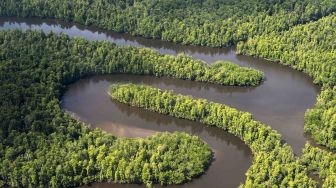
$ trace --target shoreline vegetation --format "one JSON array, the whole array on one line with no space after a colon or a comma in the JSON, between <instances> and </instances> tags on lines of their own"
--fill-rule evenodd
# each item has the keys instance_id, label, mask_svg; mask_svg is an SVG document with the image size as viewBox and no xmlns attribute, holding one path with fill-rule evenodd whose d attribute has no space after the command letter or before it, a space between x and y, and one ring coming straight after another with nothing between
<instances>
[{"instance_id":1,"label":"shoreline vegetation","mask_svg":"<svg viewBox=\"0 0 336 188\"><path fill-rule=\"evenodd\" d=\"M285 31L294 26L311 22L327 16L336 11L335 1L331 0L327 0L313 1L309 0L295 1L272 1L264 0L260 1L252 0L245 1L227 0L212 0L208 1L200 0L191 0L179 1L175 0L167 1L155 1L151 0L137 1L131 0L127 1L117 0L112 2L108 0L87 1L85 0L76 1L62 0L46 1L26 0L4 0L0 2L0 15L5 16L31 17L50 18L60 19L69 22L74 22L86 25L94 25L103 29L132 34L131 35L164 40L176 43L215 47L231 46L254 36L271 33Z\"/></svg>"},{"instance_id":2,"label":"shoreline vegetation","mask_svg":"<svg viewBox=\"0 0 336 188\"><path fill-rule=\"evenodd\" d=\"M314 79L314 83L322 86L322 91L318 96L316 104L313 108L306 111L304 129L305 133L309 134L316 143L327 148L326 150L308 144L304 149L301 157L304 165L308 167L309 171L318 175L323 181L322 187L327 188L336 186L336 168L334 167L336 162L336 136L335 138L336 130L336 47L335 43L336 33L336 14L334 13L316 21L293 27L286 31L253 37L244 42L240 42L237 47L238 54L246 54L275 61L278 61L282 64L304 72L309 75Z\"/></svg>"},{"instance_id":3,"label":"shoreline vegetation","mask_svg":"<svg viewBox=\"0 0 336 188\"><path fill-rule=\"evenodd\" d=\"M306 73L312 77L315 83L323 86L316 106L305 114L305 132L311 134L313 139L319 144L328 147L331 151L324 151L318 148L308 147L309 152L304 152L302 158L308 158L312 161L304 163L308 170L318 174L325 181L322 187L333 187L336 183L334 163L335 157L329 157L325 166L317 168L314 161L321 155L335 155L336 143L335 131L336 127L336 79L336 47L334 41L336 37L335 20L336 2L332 0L310 1L311 0L295 1L286 0L282 1L257 1L253 0L245 1L218 0L201 1L197 0L179 1L175 0L167 1L115 1L111 4L109 0L81 1L76 2L65 0L47 1L25 0L2 0L0 4L0 16L55 18L87 25L95 25L100 28L122 32L127 32L134 35L171 41L177 43L216 47L237 45L237 53L273 60ZM38 108L21 108L29 103L23 96L27 86L39 91L38 87L33 83L41 79L33 75L29 82L22 82L21 89L11 84L18 80L8 75L6 71L21 71L19 76L27 76L28 67L24 68L16 62L28 62L44 70L49 64L45 62L49 58L38 59L31 56L12 56L20 54L14 50L10 52L6 51L0 54L2 63L1 70L5 72L2 79L8 86L1 86L3 100L2 105L9 109L2 109L1 113L10 117L1 117L4 125L0 135L4 138L21 139L32 135L21 134L28 126L32 126L32 130L44 129L49 135L51 130L55 130L56 124L63 122L45 114L51 113L49 108L48 113L42 112L43 107L35 104ZM63 65L62 68L50 68L47 73L58 73L56 77L46 75L40 70L35 74L41 74L43 79L53 79L58 80L50 85L43 85L50 93L41 90L47 97L39 102L57 111L59 103L58 99L65 84L78 79L84 75L91 75L97 73L110 73L115 67L105 67L97 62L97 67L88 64L81 64L85 68L71 67L65 63L56 62ZM71 58L62 57L67 61L89 60L79 55ZM79 43L78 51L92 53L83 47L86 43L77 39ZM54 124L47 128L42 128L41 118L47 119L48 123ZM27 152L27 157L31 158L28 151L19 149L19 153L11 156L17 157ZM139 73L136 69L124 68L125 72ZM22 141L15 142L16 146L25 147L26 143ZM71 75L59 73L70 68ZM3 142L0 149L12 144ZM29 92L28 100L35 97L29 96L37 93ZM37 66L31 60L44 63ZM17 59L19 57L25 57L24 61ZM32 43L41 40L37 37ZM29 112L38 109L38 113ZM104 50L103 57L108 53ZM118 60L125 61L121 56ZM254 176L254 181L260 180ZM61 47L65 43L60 42ZM309 158L306 155L314 156ZM62 49L57 49L62 53ZM325 173L327 168L329 172Z\"/></svg>"},{"instance_id":4,"label":"shoreline vegetation","mask_svg":"<svg viewBox=\"0 0 336 188\"><path fill-rule=\"evenodd\" d=\"M60 106L60 99L67 85L85 76L96 74L130 73L139 74L149 74L153 69L153 65L158 60L149 58L160 56L151 50L128 47L118 47L114 44L107 42L91 42L78 38L70 38L63 34L59 35L51 33L47 34L40 31L28 31L11 30L7 31L0 31L0 58L1 62L0 71L1 89L0 99L1 103L0 156L0 186L31 187L47 186L54 187L73 187L93 182L112 181L118 183L144 183L148 188L158 184L168 185L185 183L203 174L210 164L213 158L212 152L208 145L197 137L182 133L160 133L150 137L137 139L117 138L98 129L91 129L62 110ZM168 56L173 60L173 56Z\"/></svg>"},{"instance_id":5,"label":"shoreline vegetation","mask_svg":"<svg viewBox=\"0 0 336 188\"><path fill-rule=\"evenodd\" d=\"M308 0L298 1L260 1L251 0L247 1L215 0L206 1L190 0L181 2L176 0L155 2L151 0L141 1L115 1L111 3L107 0L101 0L89 2L83 0L76 3L66 0L47 1L43 2L32 0L23 1L19 0L15 1L5 0L0 2L0 16L53 18L59 19L69 22L74 22L86 25L94 25L100 28L120 32L127 32L134 35L170 41L177 43L216 47L237 45L237 54L244 54L279 62L284 65L288 65L293 68L307 73L313 78L315 83L323 86L322 90L334 92L336 85L335 46L332 40L336 37L335 30L335 22L336 2L332 0L312 1ZM331 149L335 148L336 139L333 135L335 127L330 120L335 118L332 114L336 113L335 109L317 104L315 108L307 112L305 116L305 132L311 135L316 142ZM332 99L325 99L329 101L335 101Z\"/></svg>"},{"instance_id":6,"label":"shoreline vegetation","mask_svg":"<svg viewBox=\"0 0 336 188\"><path fill-rule=\"evenodd\" d=\"M153 111L178 118L186 119L203 123L209 126L215 126L228 132L238 137L246 143L250 148L254 156L254 160L252 165L246 174L247 178L246 182L241 187L249 187L279 185L281 187L313 187L317 184L307 176L307 169L297 161L290 146L282 143L280 134L268 126L252 119L252 115L246 112L242 112L230 107L218 103L210 102L204 99L195 99L190 96L175 94L171 91L165 91L148 86L131 84L116 84L110 86L109 93L111 97L119 102Z\"/></svg>"}]
</instances>

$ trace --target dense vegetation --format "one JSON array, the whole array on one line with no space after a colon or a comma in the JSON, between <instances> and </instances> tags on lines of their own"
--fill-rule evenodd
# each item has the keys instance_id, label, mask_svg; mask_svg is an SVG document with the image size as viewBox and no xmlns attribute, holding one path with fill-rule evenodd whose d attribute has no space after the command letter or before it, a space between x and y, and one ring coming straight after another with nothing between
<instances>
[{"instance_id":1,"label":"dense vegetation","mask_svg":"<svg viewBox=\"0 0 336 188\"><path fill-rule=\"evenodd\" d=\"M0 3L0 15L27 17L33 16L55 18L76 22L88 25L94 24L102 28L144 36L188 44L212 46L224 46L239 43L237 49L238 53L252 55L277 61L307 73L314 78L314 82L325 86L324 89L329 93L335 91L336 79L336 57L335 52L336 24L336 0L304 0L300 1L284 0L263 1L251 0L246 1L224 0L188 0L184 1L174 0L161 0L157 1L149 0L110 1L106 0L89 1L85 0L76 1L66 0L47 1L29 0L5 0ZM305 131L311 134L317 142L335 150L335 122L335 109L320 103L316 108L306 114ZM260 75L254 74L251 85L260 80ZM226 83L234 83L238 85L245 85L238 82L226 81Z\"/></svg>"},{"instance_id":2,"label":"dense vegetation","mask_svg":"<svg viewBox=\"0 0 336 188\"><path fill-rule=\"evenodd\" d=\"M111 181L121 183L144 183L149 187L156 183L167 184L179 184L188 181L192 178L198 176L204 172L211 160L211 151L199 138L182 133L167 134L169 133L159 134L143 139L140 138L136 139L116 138L109 135L98 130L91 130L76 125L76 128L84 131L76 134L80 134L80 138L71 138L74 131L70 133L64 133L56 132L49 136L40 132L26 133L17 133L5 140L8 144L9 140L13 139L13 143L0 150L2 152L1 161L1 176L0 185L10 185L16 187L64 187L75 186L92 182ZM62 127L66 131L73 129L73 127ZM22 142L29 142L24 145ZM33 148L34 144L38 145Z\"/></svg>"},{"instance_id":3,"label":"dense vegetation","mask_svg":"<svg viewBox=\"0 0 336 188\"><path fill-rule=\"evenodd\" d=\"M286 144L282 144L280 135L269 127L252 119L251 113L242 112L227 106L217 103L209 102L203 99L193 99L191 96L177 95L170 91L165 91L147 86L130 84L112 85L109 90L111 97L118 101L135 106L140 107L164 114L200 122L210 126L216 126L233 134L241 139L251 148L254 155L254 160L253 164L249 169L247 173L247 179L243 187L270 187L274 185L281 187L311 187L315 186L315 182L308 178L306 168L298 163L290 147Z\"/></svg>"},{"instance_id":4,"label":"dense vegetation","mask_svg":"<svg viewBox=\"0 0 336 188\"><path fill-rule=\"evenodd\" d=\"M134 35L138 35L186 44L190 44L212 46L228 46L253 36L287 30L292 26L318 19L324 16L328 15L336 10L335 0L302 0L298 1L288 0L190 0L109 0L55 0L51 1L31 0L2 0L0 3L0 15L4 16L37 17L45 17L62 19L69 22L76 22L87 25L96 25L104 29L113 30L120 32L128 32Z\"/></svg>"},{"instance_id":5,"label":"dense vegetation","mask_svg":"<svg viewBox=\"0 0 336 188\"><path fill-rule=\"evenodd\" d=\"M305 72L314 78L314 83L323 84L330 86L336 85L336 67L335 63L336 57L336 45L335 41L336 35L336 13L317 21L307 24L294 27L285 32L268 34L254 37L249 39L245 42L241 42L237 47L238 53L243 53L269 59L275 61L279 61L283 64L292 66L294 68Z\"/></svg>"},{"instance_id":6,"label":"dense vegetation","mask_svg":"<svg viewBox=\"0 0 336 188\"><path fill-rule=\"evenodd\" d=\"M336 131L336 87L336 45L335 41L336 37L336 13L314 22L292 28L288 31L281 33L275 33L268 35L264 35L249 39L246 43L241 43L238 47L239 52L257 56L274 60L278 60L282 63L303 71L314 77L314 82L323 85L323 91L320 96L316 107L306 113L305 131L311 134L314 139L320 144L324 145L332 149L336 149L336 139L335 135Z\"/></svg>"},{"instance_id":7,"label":"dense vegetation","mask_svg":"<svg viewBox=\"0 0 336 188\"><path fill-rule=\"evenodd\" d=\"M200 81L226 85L249 86L256 86L261 83L264 77L263 73L257 70L251 68L241 67L240 66L227 61L218 61L210 66L204 65L199 66L203 68L193 68L194 70L189 71L196 71L188 74L193 74L187 77L189 79ZM174 69L174 67L170 68L170 67L166 70ZM193 63L193 67L197 63ZM164 74L169 76L169 73ZM179 70L175 72L180 72ZM171 75L174 76L176 75Z\"/></svg>"},{"instance_id":8,"label":"dense vegetation","mask_svg":"<svg viewBox=\"0 0 336 188\"><path fill-rule=\"evenodd\" d=\"M336 150L336 87L332 88L324 88L322 92L317 99L317 103L314 109L308 110L305 115L305 131L311 134L312 138L318 142L318 143L326 146L334 151Z\"/></svg>"},{"instance_id":9,"label":"dense vegetation","mask_svg":"<svg viewBox=\"0 0 336 188\"><path fill-rule=\"evenodd\" d=\"M120 48L113 44L105 42L88 42L82 39L71 39L65 35L45 34L41 32L29 31L25 33L15 30L13 31L0 31L0 126L0 186L7 185L15 187L69 187L96 181L112 181L122 183L144 183L150 186L154 183L169 184L179 184L203 173L212 159L212 154L208 146L198 138L181 133L167 134L160 134L144 139L126 139L116 138L97 129L93 130L64 113L60 107L60 98L66 85L86 75L118 72L139 73L148 73L152 70L150 65L155 62L159 55L151 50L142 50L130 47Z\"/></svg>"},{"instance_id":10,"label":"dense vegetation","mask_svg":"<svg viewBox=\"0 0 336 188\"><path fill-rule=\"evenodd\" d=\"M304 148L302 156L300 160L303 165L308 166L309 171L310 171L319 175L319 177L323 179L324 183L323 184L323 188L327 188L336 187L336 156L335 154L316 147L314 147L308 144L307 143L305 148Z\"/></svg>"},{"instance_id":11,"label":"dense vegetation","mask_svg":"<svg viewBox=\"0 0 336 188\"><path fill-rule=\"evenodd\" d=\"M288 65L294 68L305 72L313 78L314 82L323 86L322 91L317 100L316 106L312 109L307 111L305 115L305 132L310 134L317 143L325 146L333 151L336 149L336 60L336 13L331 15L310 23L291 28L287 31L262 35L249 38L246 42L242 42L238 45L237 49L239 53L247 54L278 61L283 64ZM308 166L309 169L316 173L324 180L323 187L336 187L336 181L335 169L336 159L335 154L313 146L307 146L304 150L302 158L303 164Z\"/></svg>"},{"instance_id":12,"label":"dense vegetation","mask_svg":"<svg viewBox=\"0 0 336 188\"><path fill-rule=\"evenodd\" d=\"M115 0L97 0L93 1L85 0L56 0L52 1L30 0L1 0L0 5L0 15L27 17L36 16L62 19L68 22L72 21L88 25L96 25L101 28L186 44L191 44L211 46L229 46L238 43L237 49L238 53L251 55L276 61L307 73L313 77L315 83L323 85L323 90L314 109L308 111L305 116L305 131L310 134L319 143L335 151L336 147L336 48L335 44L336 32L336 0L303 0L299 1L285 0L250 0L246 1L228 0L129 0L125 1ZM57 57L60 61L54 64L62 64L57 68L48 68L47 72L41 71L49 66L47 57L35 62L43 62L44 66L30 80L56 79L58 84L44 85L48 90L38 91L43 93L57 89L55 96L40 100L58 99L63 90L63 85L73 81L82 76L93 74L103 74L117 72L144 74L153 74L159 76L166 76L225 84L242 85L255 85L260 82L261 73L251 71L252 80L248 80L245 76L236 80L236 74L229 76L218 75L211 77L216 71L211 72L211 67L203 68L201 63L191 63L198 66L188 66L191 58L181 55L177 57L159 55L149 50L130 48L117 48L110 44L94 43L89 45L86 41L75 39L76 45L71 48L58 48L61 57ZM23 82L24 88L19 88L12 84L5 87L0 95L5 96L10 96L9 101L2 101L1 120L5 126L0 135L6 135L11 131L34 129L46 129L51 133L55 129L45 125L38 119L54 119L48 116L48 112L29 113L29 108L21 110L17 104L25 103L24 94L26 87L32 88L30 82ZM333 155L310 145L302 157L307 160L304 165L319 172L321 177L326 179L323 187L334 187L335 175L326 175L320 172L333 171L333 167L328 167L327 163L334 164L335 157L321 157ZM275 164L271 160L273 154L269 156L256 157L254 165L249 169L247 185L249 181L256 184L272 176L261 176L259 172L267 173L276 169L271 166L257 168L255 164ZM0 66L4 73L20 71L26 76L30 76L29 72L17 69L12 62L5 61ZM27 62L35 60L34 56L17 55L14 50L13 54ZM62 37L58 45L75 45ZM6 74L3 78L12 79L7 83L16 83L15 79ZM31 43L37 43L46 39L36 37ZM0 57L7 56L13 52L1 52ZM18 90L11 97L6 91ZM48 106L59 106L57 100ZM221 70L231 70L231 64ZM74 50L65 56L65 50ZM68 66L74 62L81 66ZM49 76L50 70L58 74ZM243 69L234 69L240 74ZM59 122L55 122L53 127L59 126ZM319 167L316 161L323 161ZM174 62L165 67L166 62ZM32 106L36 106L36 102L30 102ZM43 49L37 48L42 52L47 52ZM227 78L234 77L234 81ZM13 138L19 135L13 134ZM85 52L82 56L80 52Z\"/></svg>"}]
</instances>

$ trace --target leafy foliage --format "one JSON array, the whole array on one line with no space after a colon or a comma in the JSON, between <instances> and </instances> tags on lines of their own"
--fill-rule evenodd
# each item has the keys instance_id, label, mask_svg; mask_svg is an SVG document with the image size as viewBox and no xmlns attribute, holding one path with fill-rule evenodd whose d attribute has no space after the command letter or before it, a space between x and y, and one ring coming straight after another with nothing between
<instances>
[{"instance_id":1,"label":"leafy foliage","mask_svg":"<svg viewBox=\"0 0 336 188\"><path fill-rule=\"evenodd\" d=\"M335 187L336 183L336 155L333 153L324 150L320 148L314 147L308 144L306 144L305 149L304 147L303 153L300 159L302 164L306 166L308 166L309 170L310 171L318 174L320 178L322 178L324 182L322 187L325 188Z\"/></svg>"},{"instance_id":2,"label":"leafy foliage","mask_svg":"<svg viewBox=\"0 0 336 188\"><path fill-rule=\"evenodd\" d=\"M317 21L302 25L297 26L292 28L287 31L258 36L251 38L245 42L241 42L237 47L238 53L242 53L269 59L275 61L279 61L283 64L288 65L294 68L305 72L314 78L314 82L318 84L322 84L330 86L336 85L336 68L335 64L336 56L336 46L335 42L336 34L336 13Z\"/></svg>"},{"instance_id":3,"label":"leafy foliage","mask_svg":"<svg viewBox=\"0 0 336 188\"><path fill-rule=\"evenodd\" d=\"M315 108L307 111L305 115L305 131L311 134L312 138L320 144L324 145L331 149L335 151L336 149L336 87L332 88L324 88L322 92L319 96Z\"/></svg>"},{"instance_id":4,"label":"leafy foliage","mask_svg":"<svg viewBox=\"0 0 336 188\"><path fill-rule=\"evenodd\" d=\"M253 164L249 169L247 173L247 179L245 183L242 187L255 187L262 186L269 187L275 185L282 187L311 187L315 186L315 182L308 178L306 168L298 163L290 147L286 144L282 144L280 135L269 127L252 119L251 113L242 112L227 106L217 103L209 102L203 99L193 99L191 96L177 95L170 91L164 91L148 86L128 84L122 85L111 85L109 92L112 98L118 101L164 114L180 118L198 121L210 126L216 126L233 134L241 139L251 148L254 155L254 160Z\"/></svg>"},{"instance_id":5,"label":"leafy foliage","mask_svg":"<svg viewBox=\"0 0 336 188\"><path fill-rule=\"evenodd\" d=\"M324 145L331 149L336 149L336 112L335 108L336 100L336 45L335 41L336 35L336 13L315 22L295 27L286 32L260 36L250 39L245 43L241 43L237 46L239 52L266 58L273 60L278 60L282 63L303 71L307 73L314 78L314 82L323 85L323 91L319 97L316 107L305 114L305 131L311 134L314 139L320 144Z\"/></svg>"},{"instance_id":6,"label":"leafy foliage","mask_svg":"<svg viewBox=\"0 0 336 188\"><path fill-rule=\"evenodd\" d=\"M200 75L203 75L198 73L198 76L196 76L196 80L204 81L208 81L208 82L227 85L250 86L256 86L260 84L264 77L264 74L261 72L251 68L241 67L240 66L227 61L217 61L206 70L203 76Z\"/></svg>"},{"instance_id":7,"label":"leafy foliage","mask_svg":"<svg viewBox=\"0 0 336 188\"><path fill-rule=\"evenodd\" d=\"M112 181L122 183L145 183L148 187L155 183L168 184L179 184L204 173L212 158L212 153L208 146L196 137L181 133L170 134L166 133L158 134L144 139L140 138L134 139L117 138L97 129L89 129L87 125L82 124L62 111L60 107L60 98L66 85L86 75L119 72L125 72L139 74L148 73L153 70L151 66L159 55L151 50L142 50L130 47L120 48L113 44L105 42L88 42L82 39L71 39L65 35L45 34L41 32L29 31L25 33L15 30L13 31L0 31L0 136L0 186L7 185L15 187L70 187L97 181ZM145 70L145 64L149 67ZM156 58L150 60L151 56Z\"/></svg>"},{"instance_id":8,"label":"leafy foliage","mask_svg":"<svg viewBox=\"0 0 336 188\"><path fill-rule=\"evenodd\" d=\"M129 0L125 1L115 0L56 0L52 1L32 0L1 0L0 5L0 15L9 16L54 18L81 23L87 25L95 25L101 28L180 43L220 47L237 44L238 53L251 55L276 61L307 73L313 77L315 83L323 85L323 90L314 109L307 111L305 118L305 130L319 143L335 151L336 130L335 91L336 83L335 18L336 0L303 0L299 1L285 0L195 0ZM242 68L235 68L231 65L207 67L203 64L183 55L176 57L160 55L150 50L131 48L119 48L107 43L91 43L78 39L68 41L65 36L54 45L61 48L49 49L45 38L36 35L27 45L34 48L28 50L20 45L22 37L11 45L18 45L23 52L18 53L14 47L7 51L0 51L1 69L1 100L1 113L0 120L2 128L0 135L12 135L13 140L23 132L31 129L37 132L45 132L49 135L60 127L61 118L56 119L49 114L61 114L58 99L64 89L64 85L86 75L118 72L138 74L150 74L232 85L258 85L262 79L262 73ZM285 171L296 168L279 169L278 166L283 162L273 166L277 153L269 155L258 155L255 160L255 164L250 168L245 186L252 186L274 177L270 182L280 181L284 176L269 175L269 171ZM324 187L335 187L335 174L325 179ZM20 73L20 77L25 79L18 88L14 83L18 82L9 73ZM47 92L49 96L37 101L31 99L37 92L41 98ZM40 88L39 83L46 79L55 81ZM44 41L43 46L47 49L31 46L38 41ZM18 68L17 62L23 62L32 64ZM31 74L31 65L41 69ZM42 57L40 53L51 53L51 57ZM7 38L2 36L1 43L8 43ZM48 105L53 110L45 111L44 105ZM26 105L35 106L33 110L29 108L22 108ZM327 167L321 165L319 170L324 171ZM24 54L24 50L31 51L31 55ZM51 68L49 62L59 65ZM33 87L35 93L26 92ZM66 54L66 49L75 55ZM48 120L48 124L38 119ZM8 145L0 145L2 149ZM19 154L24 153L18 148ZM324 153L323 150L313 150ZM289 186L297 185L291 182ZM269 187L278 184L268 184ZM81 135L75 131L74 135ZM327 160L333 161L332 157ZM295 170L290 173L296 174ZM25 140L22 145L27 144ZM285 156L293 154L282 154Z\"/></svg>"},{"instance_id":9,"label":"leafy foliage","mask_svg":"<svg viewBox=\"0 0 336 188\"><path fill-rule=\"evenodd\" d=\"M315 20L334 12L336 8L334 0L302 0L298 1L288 0L178 0L97 0L55 0L51 1L31 0L2 0L0 3L0 16L40 17L57 18L70 22L72 21L87 25L95 25L105 29L131 33L133 35L138 35L186 44L202 45L209 46L229 46L245 40L253 36L287 30L293 26Z\"/></svg>"},{"instance_id":10,"label":"leafy foliage","mask_svg":"<svg viewBox=\"0 0 336 188\"><path fill-rule=\"evenodd\" d=\"M336 149L336 60L336 45L335 41L336 35L336 13L331 15L310 23L293 27L287 31L257 36L250 38L245 42L239 43L237 49L239 53L247 54L265 58L277 61L280 60L280 63L284 64L305 72L313 78L314 82L323 86L322 91L317 100L316 106L312 109L307 111L305 115L305 132L310 134L317 143L325 146L333 151ZM336 183L335 167L336 161L335 154L313 146L307 145L301 158L302 164L307 165L309 170L316 173L324 180L323 187L335 187Z\"/></svg>"}]
</instances>

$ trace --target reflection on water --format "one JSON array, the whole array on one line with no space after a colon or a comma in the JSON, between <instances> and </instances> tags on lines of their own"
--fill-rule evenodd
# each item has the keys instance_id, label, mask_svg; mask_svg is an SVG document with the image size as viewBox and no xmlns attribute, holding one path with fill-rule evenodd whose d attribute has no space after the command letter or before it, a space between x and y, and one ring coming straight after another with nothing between
<instances>
[{"instance_id":1,"label":"reflection on water","mask_svg":"<svg viewBox=\"0 0 336 188\"><path fill-rule=\"evenodd\" d=\"M107 92L110 84L117 83L141 83L150 85L164 89L169 89L173 86L177 86L182 87L194 83L174 79L162 78L158 78L147 76L123 75L112 75L108 76L97 76L83 79L69 86L62 100L62 107L67 110L75 113L78 118L85 122L90 123L93 127L97 127L116 135L120 136L135 137L142 137L147 136L159 131L170 131L168 132L181 131L196 135L208 143L215 153L215 160L204 175L190 183L175 187L205 187L210 181L212 185L219 185L227 187L237 187L245 178L244 174L251 164L252 156L248 147L239 139L230 134L215 127L208 127L203 124L195 122L163 115L153 112L130 106L111 100ZM185 91L193 90L195 88L203 89L201 82L199 86L191 87L185 87ZM109 184L99 183L94 186L112 186ZM129 187L131 185L112 185L115 186Z\"/></svg>"},{"instance_id":2,"label":"reflection on water","mask_svg":"<svg viewBox=\"0 0 336 188\"><path fill-rule=\"evenodd\" d=\"M155 113L127 106L110 100L106 93L109 84L115 82L124 82L143 83L164 89L170 89L176 92L207 99L234 107L240 110L251 112L254 118L271 126L282 134L283 140L293 147L295 153L299 154L307 140L303 132L303 123L304 112L314 104L320 88L314 85L308 76L300 72L278 64L246 56L237 56L233 48L212 48L193 46L186 46L160 41L100 30L94 27L86 27L74 24L68 24L60 21L35 19L0 18L0 29L12 29L16 28L24 30L31 29L41 29L46 32L65 33L72 37L83 37L89 40L107 40L122 45L128 45L152 48L161 53L172 54L184 53L196 58L201 59L210 64L217 60L228 60L240 65L256 68L264 72L267 80L260 86L248 88L244 87L226 87L217 85L163 78L157 78L146 76L114 75L116 76L100 76L84 79L70 86L63 98L63 107L79 116L82 120L90 123L95 127L99 127L114 134L122 136L142 136L151 134L156 131L185 131L199 136L207 142L216 150L216 160L205 175L191 183L186 184L181 187L202 187L206 186L235 187L244 181L244 173L251 162L251 154L247 147L238 139L216 128L206 128L201 124L159 115ZM136 185L120 185L99 183L93 186L134 187Z\"/></svg>"}]
</instances>

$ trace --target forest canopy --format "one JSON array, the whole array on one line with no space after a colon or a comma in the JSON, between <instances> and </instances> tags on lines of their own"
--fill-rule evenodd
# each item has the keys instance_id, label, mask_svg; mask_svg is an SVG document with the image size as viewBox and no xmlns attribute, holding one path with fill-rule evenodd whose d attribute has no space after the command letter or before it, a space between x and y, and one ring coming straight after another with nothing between
<instances>
[{"instance_id":1,"label":"forest canopy","mask_svg":"<svg viewBox=\"0 0 336 188\"><path fill-rule=\"evenodd\" d=\"M243 140L252 150L254 157L253 163L246 174L247 178L243 187L251 187L279 185L281 187L312 187L317 186L315 182L307 176L307 168L299 163L294 156L292 149L286 144L282 144L281 137L277 132L266 125L252 119L252 115L246 112L242 112L230 107L218 103L210 102L204 99L195 99L190 96L175 94L171 91L165 91L148 86L131 84L116 84L110 86L109 93L112 98L120 102L154 111L159 113L189 120L198 121L210 126L214 126L227 131Z\"/></svg>"},{"instance_id":2,"label":"forest canopy","mask_svg":"<svg viewBox=\"0 0 336 188\"><path fill-rule=\"evenodd\" d=\"M51 1L31 0L2 0L0 3L0 15L7 16L55 18L64 20L70 22L75 22L87 25L95 25L104 29L130 33L133 35L140 35L146 37L160 39L178 43L217 47L233 45L240 41L244 41L253 36L272 33L287 30L293 26L313 21L330 14L336 10L336 2L333 0L302 0L298 1L288 0L181 0L96 0L55 0Z\"/></svg>"},{"instance_id":3,"label":"forest canopy","mask_svg":"<svg viewBox=\"0 0 336 188\"><path fill-rule=\"evenodd\" d=\"M314 80L314 82L323 86L322 92L318 98L316 106L305 114L305 132L309 133L312 137L318 143L334 150L336 149L336 61L336 13L317 21L291 28L290 30L280 33L275 33L268 35L263 35L249 39L244 43L240 43L237 48L239 53L252 55L273 60L280 60L281 64L289 65L296 69L303 71L310 75Z\"/></svg>"},{"instance_id":4,"label":"forest canopy","mask_svg":"<svg viewBox=\"0 0 336 188\"><path fill-rule=\"evenodd\" d=\"M134 35L160 39L179 43L219 47L237 45L237 53L245 54L273 60L305 72L313 77L315 83L323 85L323 90L333 91L336 84L335 30L335 22L336 0L304 0L300 1L284 0L250 0L246 1L240 0L188 0L184 1L174 0L143 0L137 1L131 0L125 1L117 0L113 1L105 0L90 1L86 0L75 1L71 0L40 1L35 0L2 0L0 4L0 15L7 16L55 18L87 25L95 25L104 29L130 33ZM335 142L335 123L329 119L335 119L335 111L329 107L318 105L306 114L305 131L313 136L318 143L333 149ZM235 85L257 85L261 80L261 72L253 72L249 82L244 75L240 80L221 79L220 75L208 80L216 83L223 82ZM199 80L203 80L204 76L188 75L188 73L181 75L174 73L178 77ZM182 71L194 72L194 69L185 69Z\"/></svg>"},{"instance_id":5,"label":"forest canopy","mask_svg":"<svg viewBox=\"0 0 336 188\"><path fill-rule=\"evenodd\" d=\"M66 85L86 75L121 72L136 73L148 73L153 70L151 66L156 60L158 54L150 50L143 49L144 53L134 53L142 50L129 47L122 48L107 42L89 42L82 39L71 39L65 35L47 34L37 31L22 32L17 30L0 32L0 78L1 82L0 91L0 186L8 185L15 187L72 187L92 182L111 181L119 183L143 183L150 187L154 184L181 184L204 173L212 160L212 153L208 145L197 137L182 133L162 133L146 138L129 139L123 138L117 138L98 129L91 129L86 125L74 119L68 114L62 111L60 104L60 98ZM151 60L143 60L143 64L147 63L147 68L139 66L140 60L152 56L156 58ZM138 60L129 61L132 57Z\"/></svg>"},{"instance_id":6,"label":"forest canopy","mask_svg":"<svg viewBox=\"0 0 336 188\"><path fill-rule=\"evenodd\" d=\"M300 158L300 163L308 167L308 168L310 172L318 175L323 181L324 182L322 187L325 188L335 187L336 185L336 154L317 147L313 147L312 145L308 144L307 143L304 149L303 148L303 153L301 157Z\"/></svg>"},{"instance_id":7,"label":"forest canopy","mask_svg":"<svg viewBox=\"0 0 336 188\"><path fill-rule=\"evenodd\" d=\"M274 175L281 172L288 172L296 174L297 179L306 178L306 172L300 175L296 173L306 168L317 173L325 182L323 187L335 187L334 165L335 161L336 105L336 66L335 47L336 29L335 22L336 0L185 0L94 0L55 0L51 1L31 0L1 0L0 5L0 16L8 16L53 18L95 26L105 29L180 43L217 47L237 45L237 52L279 62L309 74L315 83L324 86L315 107L305 113L305 132L310 134L317 143L327 147L329 152L313 146L306 146L300 165L295 162L290 149L286 145L268 155L258 155L248 173L245 186L261 185L265 182L281 181L293 185L298 182L281 179ZM53 144L64 140L72 142L91 131L64 116L59 107L59 98L64 90L65 85L75 81L84 76L95 74L108 74L116 72L138 74L147 74L233 85L258 85L262 79L262 73L250 70L244 77L236 78L246 69L236 68L231 63L220 67L222 71L231 70L233 79L222 74L207 78L205 75L216 75L203 63L183 55L176 57L161 55L149 50L129 47L120 48L106 42L90 42L80 39L70 39L65 36L46 35L38 32L30 32L26 34L16 31L12 32L0 32L1 107L0 112L1 129L0 134L2 142L0 146L0 150L7 150L8 145L15 146L16 150L11 151L5 156L11 159L29 160L34 159L27 148L37 149L38 144L35 140L51 139ZM20 181L15 179L18 171L12 171L11 176L0 175L1 182L9 182L13 185ZM290 161L293 166L281 166L277 156L282 157L285 164ZM23 182L37 182L33 180L19 180ZM276 136L276 146L280 136ZM12 144L8 139L16 140ZM42 54L50 54L50 58ZM265 133L257 131L261 136ZM276 184L266 184L271 187ZM247 79L250 75L252 80ZM1 151L0 157L4 156Z\"/></svg>"}]
</instances>

